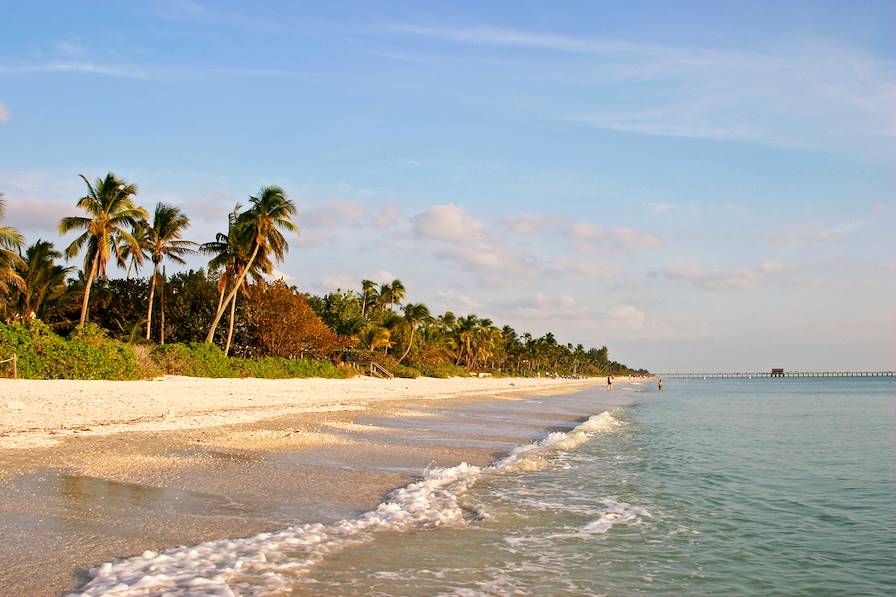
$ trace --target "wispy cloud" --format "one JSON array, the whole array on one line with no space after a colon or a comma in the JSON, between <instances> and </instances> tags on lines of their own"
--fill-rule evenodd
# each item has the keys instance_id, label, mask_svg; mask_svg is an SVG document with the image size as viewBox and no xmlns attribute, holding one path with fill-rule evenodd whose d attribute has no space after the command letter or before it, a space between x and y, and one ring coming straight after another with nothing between
<instances>
[{"instance_id":1,"label":"wispy cloud","mask_svg":"<svg viewBox=\"0 0 896 597\"><path fill-rule=\"evenodd\" d=\"M4 124L9 122L11 117L9 110L3 102L0 102L0 124Z\"/></svg>"},{"instance_id":2,"label":"wispy cloud","mask_svg":"<svg viewBox=\"0 0 896 597\"><path fill-rule=\"evenodd\" d=\"M862 221L851 221L839 224L827 226L816 224L807 224L793 227L789 229L775 234L772 238L772 244L779 246L791 248L804 245L837 242L852 236L861 230L866 224Z\"/></svg>"},{"instance_id":3,"label":"wispy cloud","mask_svg":"<svg viewBox=\"0 0 896 597\"><path fill-rule=\"evenodd\" d=\"M571 83L600 87L601 107L571 109L559 118L608 130L638 134L718 140L750 140L790 146L818 145L823 139L847 135L888 137L896 135L896 67L864 51L820 40L791 41L788 45L745 50L674 46L600 37L586 37L486 26L464 27L439 27L402 24L393 28L402 33L453 43L581 54L588 67L568 72ZM631 87L646 84L659 85L662 91L646 96ZM563 72L577 67L564 64L552 71L561 85Z\"/></svg>"},{"instance_id":4,"label":"wispy cloud","mask_svg":"<svg viewBox=\"0 0 896 597\"><path fill-rule=\"evenodd\" d=\"M659 246L661 242L659 238L651 234L630 227L612 228L607 228L588 222L577 222L571 226L571 232L576 246L583 250L600 248L627 251L634 251L648 249Z\"/></svg>"},{"instance_id":5,"label":"wispy cloud","mask_svg":"<svg viewBox=\"0 0 896 597\"><path fill-rule=\"evenodd\" d=\"M791 268L784 263L769 260L751 268L740 268L730 271L718 269L710 269L688 265L678 265L667 267L662 274L669 279L687 280L696 286L709 290L751 290L759 288L765 285L769 277L788 272Z\"/></svg>"},{"instance_id":6,"label":"wispy cloud","mask_svg":"<svg viewBox=\"0 0 896 597\"><path fill-rule=\"evenodd\" d=\"M624 269L617 267L595 262L564 258L561 258L546 264L546 271L551 275L558 273L593 279L611 279L621 277L624 273Z\"/></svg>"},{"instance_id":7,"label":"wispy cloud","mask_svg":"<svg viewBox=\"0 0 896 597\"><path fill-rule=\"evenodd\" d=\"M300 208L297 220L304 226L319 228L331 228L357 225L363 221L368 213L364 204L355 200L336 200L330 202L317 204L304 208Z\"/></svg>"},{"instance_id":8,"label":"wispy cloud","mask_svg":"<svg viewBox=\"0 0 896 597\"><path fill-rule=\"evenodd\" d=\"M392 27L395 31L454 42L535 48L571 52L644 51L642 46L623 41L585 39L576 37L487 26L463 27L454 28L448 27L436 27L408 24L397 24Z\"/></svg>"},{"instance_id":9,"label":"wispy cloud","mask_svg":"<svg viewBox=\"0 0 896 597\"><path fill-rule=\"evenodd\" d=\"M76 73L112 77L136 79L145 79L150 78L149 73L141 67L133 66L113 66L84 62L49 62L47 63L11 65L7 64L0 64L0 75L19 75L43 73Z\"/></svg>"}]
</instances>

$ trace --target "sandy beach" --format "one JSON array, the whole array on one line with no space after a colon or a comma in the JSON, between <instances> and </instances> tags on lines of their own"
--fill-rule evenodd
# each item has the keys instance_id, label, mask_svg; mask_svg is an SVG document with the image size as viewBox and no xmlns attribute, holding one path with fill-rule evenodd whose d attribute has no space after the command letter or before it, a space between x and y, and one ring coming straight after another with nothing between
<instances>
[{"instance_id":1,"label":"sandy beach","mask_svg":"<svg viewBox=\"0 0 896 597\"><path fill-rule=\"evenodd\" d=\"M357 377L345 380L323 379L214 379L168 376L154 380L126 382L78 380L0 380L0 449L53 444L66 437L109 434L127 431L155 431L196 428L245 423L273 417L310 412L351 411L389 400L449 399L487 394L498 395L523 391L560 390L597 382L547 378L461 378L441 379L427 378L387 380L367 377Z\"/></svg>"},{"instance_id":2,"label":"sandy beach","mask_svg":"<svg viewBox=\"0 0 896 597\"><path fill-rule=\"evenodd\" d=\"M389 491L413 481L428 466L454 466L462 462L480 465L566 421L571 425L589 413L591 406L565 406L521 420L501 415L487 424L477 424L465 416L468 409L513 413L514 398L561 395L601 385L603 380L523 379L395 379L303 380L207 379L168 377L159 380L135 382L0 380L0 532L9 539L0 546L0 595L52 595L74 590L85 581L90 568L122 556L227 537L242 537L304 521L328 522L354 516L375 507Z\"/></svg>"}]
</instances>

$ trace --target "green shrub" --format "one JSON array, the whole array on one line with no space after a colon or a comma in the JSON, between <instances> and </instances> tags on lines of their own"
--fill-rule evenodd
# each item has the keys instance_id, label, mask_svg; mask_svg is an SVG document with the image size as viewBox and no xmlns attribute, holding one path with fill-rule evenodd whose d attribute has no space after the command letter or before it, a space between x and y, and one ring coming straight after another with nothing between
<instances>
[{"instance_id":1,"label":"green shrub","mask_svg":"<svg viewBox=\"0 0 896 597\"><path fill-rule=\"evenodd\" d=\"M0 323L0 359L8 358L13 352L18 356L18 376L28 379L96 379L125 380L138 378L136 358L130 347L122 342L108 338L103 330L97 326L90 324L78 329L67 339L60 337L41 321L35 319L25 324L8 325Z\"/></svg>"},{"instance_id":2,"label":"green shrub","mask_svg":"<svg viewBox=\"0 0 896 597\"><path fill-rule=\"evenodd\" d=\"M465 377L469 373L462 367L457 366L452 363L440 363L436 365L421 364L416 366L422 376L445 379L451 377Z\"/></svg>"},{"instance_id":3,"label":"green shrub","mask_svg":"<svg viewBox=\"0 0 896 597\"><path fill-rule=\"evenodd\" d=\"M231 363L233 368L240 376L272 379L295 378L342 378L346 376L343 370L327 361L302 359L298 360L293 360L280 357L272 357L268 356L255 359L244 359L232 358Z\"/></svg>"},{"instance_id":4,"label":"green shrub","mask_svg":"<svg viewBox=\"0 0 896 597\"><path fill-rule=\"evenodd\" d=\"M232 358L226 357L221 349L214 344L196 343L163 345L156 347L152 355L159 368L168 374L215 378L248 377L275 379L319 377L328 378L342 378L346 375L341 369L327 361L301 359L293 360L280 357L262 357L254 359Z\"/></svg>"},{"instance_id":5,"label":"green shrub","mask_svg":"<svg viewBox=\"0 0 896 597\"><path fill-rule=\"evenodd\" d=\"M195 342L183 344L179 343L156 346L151 355L158 365L166 374L199 377L221 378L238 377L239 373L231 367L231 361L218 346L211 344Z\"/></svg>"},{"instance_id":6,"label":"green shrub","mask_svg":"<svg viewBox=\"0 0 896 597\"><path fill-rule=\"evenodd\" d=\"M391 371L394 376L400 378L416 378L421 376L421 372L417 368L401 365L396 365Z\"/></svg>"},{"instance_id":7,"label":"green shrub","mask_svg":"<svg viewBox=\"0 0 896 597\"><path fill-rule=\"evenodd\" d=\"M264 357L256 359L227 358L217 345L202 343L172 344L151 347L142 344L130 345L107 337L104 331L96 325L88 324L76 330L68 339L60 337L38 319L25 324L0 324L0 361L17 354L19 377L27 379L94 379L127 380L154 377L162 373L198 377L222 378L243 377L274 378L345 378L352 374L351 367L339 367L327 361L302 359L294 360L278 357ZM0 366L0 374L9 374L8 367Z\"/></svg>"}]
</instances>

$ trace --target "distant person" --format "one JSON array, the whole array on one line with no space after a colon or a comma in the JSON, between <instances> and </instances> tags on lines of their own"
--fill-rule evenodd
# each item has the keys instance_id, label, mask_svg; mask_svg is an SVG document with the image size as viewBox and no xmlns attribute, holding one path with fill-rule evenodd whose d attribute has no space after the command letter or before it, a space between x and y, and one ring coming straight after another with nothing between
<instances>
[{"instance_id":1,"label":"distant person","mask_svg":"<svg viewBox=\"0 0 896 597\"><path fill-rule=\"evenodd\" d=\"M660 379L658 381L658 390L662 391L663 389L663 381L664 380Z\"/></svg>"},{"instance_id":2,"label":"distant person","mask_svg":"<svg viewBox=\"0 0 896 597\"><path fill-rule=\"evenodd\" d=\"M608 374L607 381L608 390L612 389L612 376L609 376Z\"/></svg>"}]
</instances>

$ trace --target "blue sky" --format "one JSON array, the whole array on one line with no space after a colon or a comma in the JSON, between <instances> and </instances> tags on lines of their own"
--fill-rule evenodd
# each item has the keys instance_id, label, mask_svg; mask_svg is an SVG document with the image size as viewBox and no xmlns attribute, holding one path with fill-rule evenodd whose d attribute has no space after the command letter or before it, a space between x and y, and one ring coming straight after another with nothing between
<instances>
[{"instance_id":1,"label":"blue sky","mask_svg":"<svg viewBox=\"0 0 896 597\"><path fill-rule=\"evenodd\" d=\"M552 329L562 341L610 346L613 358L653 369L892 368L896 360L896 173L896 4L890 2L684 3L514 3L286 2L178 2L0 2L0 190L7 198L7 222L34 237L55 238L54 226L83 192L77 174L95 178L110 170L139 185L144 206L164 201L181 205L194 220L193 236L202 242L225 227L227 211L265 184L281 184L300 207L301 234L279 271L311 293L354 284L363 277L403 279L415 301L492 318L537 333Z\"/></svg>"}]
</instances>

